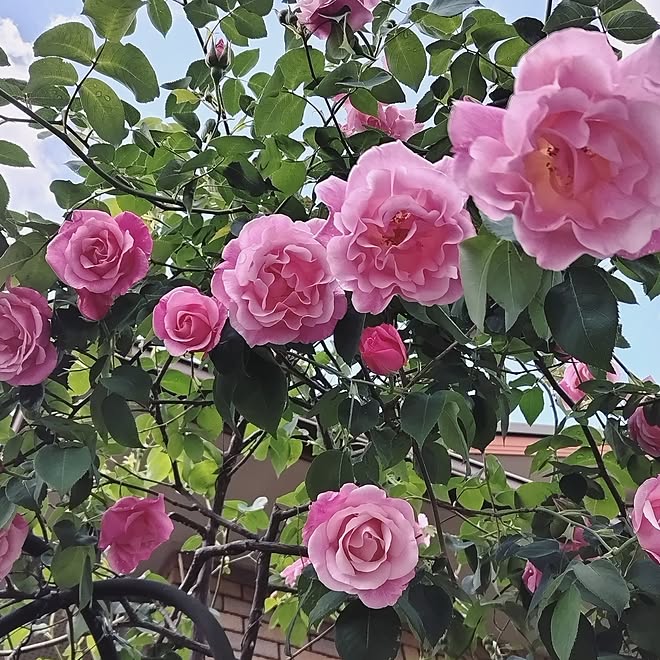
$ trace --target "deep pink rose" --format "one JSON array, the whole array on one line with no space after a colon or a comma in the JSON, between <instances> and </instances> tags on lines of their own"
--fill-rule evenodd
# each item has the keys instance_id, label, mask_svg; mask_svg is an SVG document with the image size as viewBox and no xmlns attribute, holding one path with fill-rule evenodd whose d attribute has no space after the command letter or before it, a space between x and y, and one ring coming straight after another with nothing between
<instances>
[{"instance_id":1,"label":"deep pink rose","mask_svg":"<svg viewBox=\"0 0 660 660\"><path fill-rule=\"evenodd\" d=\"M350 136L370 128L378 129L396 139L405 141L423 128L423 123L415 123L416 108L401 109L397 105L378 103L378 115L374 116L360 111L352 105L348 97L341 107L347 111L346 123L341 127L344 134Z\"/></svg>"},{"instance_id":2,"label":"deep pink rose","mask_svg":"<svg viewBox=\"0 0 660 660\"><path fill-rule=\"evenodd\" d=\"M295 587L298 579L306 566L310 564L310 561L304 557L300 557L280 572L280 576L283 578L286 585L291 588Z\"/></svg>"},{"instance_id":3,"label":"deep pink rose","mask_svg":"<svg viewBox=\"0 0 660 660\"><path fill-rule=\"evenodd\" d=\"M224 54L227 46L223 38L221 38L215 43L214 50L217 58L221 58Z\"/></svg>"},{"instance_id":4,"label":"deep pink rose","mask_svg":"<svg viewBox=\"0 0 660 660\"><path fill-rule=\"evenodd\" d=\"M0 292L0 380L14 386L39 384L49 376L57 364L57 352L51 341L51 322L52 312L45 297L33 289L24 287L14 287Z\"/></svg>"},{"instance_id":5,"label":"deep pink rose","mask_svg":"<svg viewBox=\"0 0 660 660\"><path fill-rule=\"evenodd\" d=\"M632 520L634 529L640 545L651 557L655 562L660 563L660 477L656 476L645 481L636 491L634 499Z\"/></svg>"},{"instance_id":6,"label":"deep pink rose","mask_svg":"<svg viewBox=\"0 0 660 660\"><path fill-rule=\"evenodd\" d=\"M13 565L20 556L22 552L23 545L27 537L29 529L29 525L22 515L16 514L11 522L5 527L0 529L0 580L4 580L11 572Z\"/></svg>"},{"instance_id":7,"label":"deep pink rose","mask_svg":"<svg viewBox=\"0 0 660 660\"><path fill-rule=\"evenodd\" d=\"M409 301L430 305L451 303L460 298L463 291L459 271L459 243L475 234L469 214L463 209L467 198L448 172L448 159L432 164L408 149L399 141L371 148L360 157L345 181L333 176L319 183L316 188L317 196L330 210L335 235L328 240L328 257L332 270L342 287L353 292L353 304L358 312L381 313L396 294Z\"/></svg>"},{"instance_id":8,"label":"deep pink rose","mask_svg":"<svg viewBox=\"0 0 660 660\"><path fill-rule=\"evenodd\" d=\"M359 348L362 359L366 366L375 373L385 375L395 372L402 368L408 362L408 356L406 348L396 328L390 324L382 324L378 326L365 328L361 336Z\"/></svg>"},{"instance_id":9,"label":"deep pink rose","mask_svg":"<svg viewBox=\"0 0 660 660\"><path fill-rule=\"evenodd\" d=\"M522 576L522 581L526 588L530 593L534 593L541 583L543 576L542 572L531 562L527 560Z\"/></svg>"},{"instance_id":10,"label":"deep pink rose","mask_svg":"<svg viewBox=\"0 0 660 660\"><path fill-rule=\"evenodd\" d=\"M566 552L579 552L582 548L590 546L585 537L585 530L581 527L575 527L572 534L572 539L563 543L561 548Z\"/></svg>"},{"instance_id":11,"label":"deep pink rose","mask_svg":"<svg viewBox=\"0 0 660 660\"><path fill-rule=\"evenodd\" d=\"M594 377L588 365L575 360L571 360L566 367L562 378L559 384L562 389L573 402L578 404L587 394L578 387L583 383L593 380ZM605 377L611 382L616 382L618 377L616 373L612 372L608 372Z\"/></svg>"},{"instance_id":12,"label":"deep pink rose","mask_svg":"<svg viewBox=\"0 0 660 660\"><path fill-rule=\"evenodd\" d=\"M639 406L633 413L628 421L628 429L631 439L647 454L655 458L660 458L660 426L651 424L648 420L645 411L644 406Z\"/></svg>"},{"instance_id":13,"label":"deep pink rose","mask_svg":"<svg viewBox=\"0 0 660 660\"><path fill-rule=\"evenodd\" d=\"M522 58L513 96L506 110L484 106L467 100L455 103L449 120L449 132L456 156L454 172L483 211L495 221L513 215L515 233L525 252L535 257L541 267L561 271L583 254L604 258L617 254L638 255L648 249L654 231L660 228L660 187L657 176L660 166L660 134L656 129L659 101L637 91L641 83L630 84L636 73L618 62L604 34L576 29L567 29L553 33L530 49Z\"/></svg>"},{"instance_id":14,"label":"deep pink rose","mask_svg":"<svg viewBox=\"0 0 660 660\"><path fill-rule=\"evenodd\" d=\"M307 522L303 531L303 539L307 539L310 560L321 582L330 589L356 595L368 607L376 609L394 605L414 576L419 554L418 545L424 541L424 534L409 503L401 499L388 497L384 490L372 485L358 487L353 484L345 484L339 492L324 493L312 504Z\"/></svg>"},{"instance_id":15,"label":"deep pink rose","mask_svg":"<svg viewBox=\"0 0 660 660\"><path fill-rule=\"evenodd\" d=\"M131 212L124 212L113 218L104 212L85 210L72 212L70 219L61 226L57 235L47 247L46 259L57 275L62 281L77 291L79 298L79 308L83 315L94 320L100 320L105 316L116 298L128 292L131 287L146 275L153 246L153 241L148 228L141 218Z\"/></svg>"},{"instance_id":16,"label":"deep pink rose","mask_svg":"<svg viewBox=\"0 0 660 660\"><path fill-rule=\"evenodd\" d=\"M133 572L141 561L148 559L156 548L169 539L174 527L165 509L164 495L160 494L157 498L143 498L128 496L120 499L102 515L99 545L100 550L108 549L107 557L111 568L118 573L125 574Z\"/></svg>"},{"instance_id":17,"label":"deep pink rose","mask_svg":"<svg viewBox=\"0 0 660 660\"><path fill-rule=\"evenodd\" d=\"M285 215L276 214L258 217L245 226L238 237L228 243L223 252L223 260L216 268L212 281L212 294L227 307L231 324L243 337L250 346L294 342L310 343L324 339L331 335L338 320L346 314L347 300L330 270L325 247L314 235L321 224L295 222Z\"/></svg>"},{"instance_id":18,"label":"deep pink rose","mask_svg":"<svg viewBox=\"0 0 660 660\"><path fill-rule=\"evenodd\" d=\"M158 303L153 312L153 320L154 332L164 343L166 349L172 356L179 356L185 353L198 351L207 352L213 349L219 342L222 329L227 318L227 311L216 299L203 294L193 287L183 286L170 291Z\"/></svg>"},{"instance_id":19,"label":"deep pink rose","mask_svg":"<svg viewBox=\"0 0 660 660\"><path fill-rule=\"evenodd\" d=\"M354 32L360 30L373 19L372 11L378 4L380 0L297 0L295 7L298 11L297 17L300 24L304 25L312 34L320 38L327 38L330 34L332 26L337 22L333 18L340 17L347 13L346 22Z\"/></svg>"}]
</instances>

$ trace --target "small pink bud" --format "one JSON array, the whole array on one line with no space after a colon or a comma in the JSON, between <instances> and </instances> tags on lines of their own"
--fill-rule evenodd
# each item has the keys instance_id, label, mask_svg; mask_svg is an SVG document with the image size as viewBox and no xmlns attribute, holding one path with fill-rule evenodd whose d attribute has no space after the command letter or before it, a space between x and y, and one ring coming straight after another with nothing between
<instances>
[{"instance_id":1,"label":"small pink bud","mask_svg":"<svg viewBox=\"0 0 660 660\"><path fill-rule=\"evenodd\" d=\"M207 65L212 69L216 69L220 71L224 71L230 67L232 59L231 43L221 38L216 42L212 40L206 56Z\"/></svg>"}]
</instances>

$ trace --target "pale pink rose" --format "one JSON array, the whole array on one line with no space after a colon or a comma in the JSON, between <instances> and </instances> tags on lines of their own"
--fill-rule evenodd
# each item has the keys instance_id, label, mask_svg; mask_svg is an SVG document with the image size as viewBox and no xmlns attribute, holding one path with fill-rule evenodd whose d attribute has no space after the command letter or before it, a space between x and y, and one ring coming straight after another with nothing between
<instances>
[{"instance_id":1,"label":"pale pink rose","mask_svg":"<svg viewBox=\"0 0 660 660\"><path fill-rule=\"evenodd\" d=\"M283 578L286 585L291 588L295 587L298 579L306 566L310 564L310 562L306 557L301 557L285 568L280 572L280 576Z\"/></svg>"},{"instance_id":2,"label":"pale pink rose","mask_svg":"<svg viewBox=\"0 0 660 660\"><path fill-rule=\"evenodd\" d=\"M382 324L378 326L365 328L361 336L359 347L361 356L364 363L374 373L385 375L396 372L404 366L408 360L407 350L396 328L390 324Z\"/></svg>"},{"instance_id":3,"label":"pale pink rose","mask_svg":"<svg viewBox=\"0 0 660 660\"><path fill-rule=\"evenodd\" d=\"M405 141L423 128L423 124L415 122L416 108L401 109L397 105L378 103L378 115L374 116L360 111L352 105L350 100L347 96L342 106L346 111L346 122L341 128L344 135L351 136L370 128L375 128L387 134L396 139Z\"/></svg>"},{"instance_id":4,"label":"pale pink rose","mask_svg":"<svg viewBox=\"0 0 660 660\"><path fill-rule=\"evenodd\" d=\"M593 380L594 377L588 365L572 359L567 365L559 385L565 393L574 403L578 403L586 396L585 392L581 390L579 386L583 383ZM611 382L616 382L618 377L616 373L608 372L605 377Z\"/></svg>"},{"instance_id":5,"label":"pale pink rose","mask_svg":"<svg viewBox=\"0 0 660 660\"><path fill-rule=\"evenodd\" d=\"M588 542L585 538L585 530L581 527L577 527L573 529L572 539L563 543L561 548L566 552L579 552L582 548L590 546Z\"/></svg>"},{"instance_id":6,"label":"pale pink rose","mask_svg":"<svg viewBox=\"0 0 660 660\"><path fill-rule=\"evenodd\" d=\"M634 497L632 521L634 530L636 534L640 545L656 562L660 564L660 477L656 476L645 481L637 490Z\"/></svg>"},{"instance_id":7,"label":"pale pink rose","mask_svg":"<svg viewBox=\"0 0 660 660\"><path fill-rule=\"evenodd\" d=\"M297 0L295 6L298 11L297 17L300 24L304 25L310 33L320 38L327 38L330 34L332 27L337 21L332 19L346 14L346 22L354 32L365 27L373 18L373 10L378 4L380 0Z\"/></svg>"},{"instance_id":8,"label":"pale pink rose","mask_svg":"<svg viewBox=\"0 0 660 660\"><path fill-rule=\"evenodd\" d=\"M535 592L541 583L543 576L542 572L531 562L527 560L522 576L522 580L527 590L531 593Z\"/></svg>"},{"instance_id":9,"label":"pale pink rose","mask_svg":"<svg viewBox=\"0 0 660 660\"><path fill-rule=\"evenodd\" d=\"M118 573L125 574L133 572L141 561L149 559L154 550L169 539L174 527L165 509L164 495L160 494L157 498L143 498L128 496L120 499L102 515L99 545L101 551L109 548L107 556L110 567Z\"/></svg>"},{"instance_id":10,"label":"pale pink rose","mask_svg":"<svg viewBox=\"0 0 660 660\"><path fill-rule=\"evenodd\" d=\"M418 523L420 530L417 537L418 539L418 544L423 547L429 547L435 531L433 527L429 523L427 516L421 512L418 516Z\"/></svg>"},{"instance_id":11,"label":"pale pink rose","mask_svg":"<svg viewBox=\"0 0 660 660\"><path fill-rule=\"evenodd\" d=\"M57 351L51 341L51 323L52 311L45 297L33 289L24 287L14 287L0 292L0 380L14 386L39 384L49 376L57 364Z\"/></svg>"},{"instance_id":12,"label":"pale pink rose","mask_svg":"<svg viewBox=\"0 0 660 660\"><path fill-rule=\"evenodd\" d=\"M312 504L307 522L303 531L303 537L308 539L309 558L321 582L330 589L356 595L368 607L376 609L394 605L414 576L419 554L418 546L423 540L423 532L409 503L401 499L388 497L384 490L372 485L358 487L353 484L345 484L338 493L324 493Z\"/></svg>"},{"instance_id":13,"label":"pale pink rose","mask_svg":"<svg viewBox=\"0 0 660 660\"><path fill-rule=\"evenodd\" d=\"M203 294L193 287L183 286L168 292L159 302L153 311L153 325L156 336L163 340L166 349L172 356L179 356L188 351L193 352L197 351L208 352L218 344L223 326L227 318L227 310L214 298Z\"/></svg>"},{"instance_id":14,"label":"pale pink rose","mask_svg":"<svg viewBox=\"0 0 660 660\"><path fill-rule=\"evenodd\" d=\"M476 234L469 215L464 209L467 198L450 175L448 159L432 164L408 149L399 141L371 148L360 157L345 181L333 176L319 183L316 188L317 197L329 208L336 235L328 240L328 258L333 272L344 289L354 292L352 299L356 311L377 314L383 311L395 296L425 305L446 304L458 300L463 292L459 271L459 243Z\"/></svg>"},{"instance_id":15,"label":"pale pink rose","mask_svg":"<svg viewBox=\"0 0 660 660\"><path fill-rule=\"evenodd\" d=\"M522 58L514 92L506 110L484 106L467 100L455 103L449 120L449 132L456 156L454 171L482 211L496 221L513 215L515 233L525 252L535 257L541 267L561 271L583 254L605 259L616 254L637 255L647 248L655 230L660 229L660 187L656 173L660 167L660 134L656 129L658 104L637 93L623 72L604 34L576 29L567 29L553 33L533 47Z\"/></svg>"},{"instance_id":16,"label":"pale pink rose","mask_svg":"<svg viewBox=\"0 0 660 660\"><path fill-rule=\"evenodd\" d=\"M131 287L146 275L153 246L153 241L148 228L140 217L130 212L124 212L114 217L100 211L85 210L72 212L70 219L61 226L56 236L48 245L46 259L57 275L64 283L76 290L79 298L79 308L83 315L94 320L100 320L105 316L116 298L128 292Z\"/></svg>"},{"instance_id":17,"label":"pale pink rose","mask_svg":"<svg viewBox=\"0 0 660 660\"><path fill-rule=\"evenodd\" d=\"M0 581L5 579L11 572L13 565L20 556L22 552L23 545L27 537L29 530L29 525L22 515L16 514L10 523L5 527L0 529Z\"/></svg>"},{"instance_id":18,"label":"pale pink rose","mask_svg":"<svg viewBox=\"0 0 660 660\"><path fill-rule=\"evenodd\" d=\"M314 343L331 335L339 319L343 317L347 309L346 297L330 271L325 246L313 235L320 229L317 224L293 221L287 216L277 214L258 217L246 224L237 238L229 242L223 252L223 261L216 267L211 286L213 294L227 308L232 327L252 346L271 343L280 345L290 342Z\"/></svg>"},{"instance_id":19,"label":"pale pink rose","mask_svg":"<svg viewBox=\"0 0 660 660\"><path fill-rule=\"evenodd\" d=\"M630 437L645 453L655 458L660 458L660 426L653 425L647 419L644 406L642 405L635 410L628 421L628 429Z\"/></svg>"}]
</instances>

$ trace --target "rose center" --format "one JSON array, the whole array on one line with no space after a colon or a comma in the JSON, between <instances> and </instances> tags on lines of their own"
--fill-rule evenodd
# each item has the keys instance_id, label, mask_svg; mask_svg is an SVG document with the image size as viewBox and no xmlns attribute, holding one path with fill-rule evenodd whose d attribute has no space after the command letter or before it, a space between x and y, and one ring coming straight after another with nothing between
<instances>
[{"instance_id":1,"label":"rose center","mask_svg":"<svg viewBox=\"0 0 660 660\"><path fill-rule=\"evenodd\" d=\"M409 233L411 226L416 219L410 211L400 210L394 214L382 233L382 243L389 247L399 245L405 240Z\"/></svg>"}]
</instances>

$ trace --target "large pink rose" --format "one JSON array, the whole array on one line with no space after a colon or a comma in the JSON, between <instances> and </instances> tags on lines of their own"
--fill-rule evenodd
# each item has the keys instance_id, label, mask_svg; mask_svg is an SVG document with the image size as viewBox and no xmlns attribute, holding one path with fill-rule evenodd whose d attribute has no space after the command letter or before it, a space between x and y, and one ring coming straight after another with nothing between
<instances>
[{"instance_id":1,"label":"large pink rose","mask_svg":"<svg viewBox=\"0 0 660 660\"><path fill-rule=\"evenodd\" d=\"M164 496L162 494L155 498L143 498L128 496L120 499L102 515L99 545L100 550L108 549L107 557L111 568L118 573L125 574L133 572L141 561L148 559L156 548L169 539L173 530L173 524L165 510Z\"/></svg>"},{"instance_id":2,"label":"large pink rose","mask_svg":"<svg viewBox=\"0 0 660 660\"><path fill-rule=\"evenodd\" d=\"M527 560L522 576L522 581L526 588L530 593L534 593L541 583L543 576L542 572L531 562Z\"/></svg>"},{"instance_id":3,"label":"large pink rose","mask_svg":"<svg viewBox=\"0 0 660 660\"><path fill-rule=\"evenodd\" d=\"M327 38L330 34L332 27L336 22L332 19L347 14L346 22L354 32L360 30L373 19L372 11L378 4L380 0L297 0L296 5L298 22L303 25L314 35L321 38Z\"/></svg>"},{"instance_id":4,"label":"large pink rose","mask_svg":"<svg viewBox=\"0 0 660 660\"><path fill-rule=\"evenodd\" d=\"M14 287L0 292L0 380L14 386L39 384L49 376L57 364L57 352L51 341L51 321L52 312L45 297L33 289L22 287Z\"/></svg>"},{"instance_id":5,"label":"large pink rose","mask_svg":"<svg viewBox=\"0 0 660 660\"><path fill-rule=\"evenodd\" d=\"M630 437L644 452L653 457L660 458L660 426L654 425L649 422L646 415L644 406L639 406L633 413L629 419L628 424L628 429Z\"/></svg>"},{"instance_id":6,"label":"large pink rose","mask_svg":"<svg viewBox=\"0 0 660 660\"><path fill-rule=\"evenodd\" d=\"M559 385L568 397L576 404L584 398L586 394L579 386L584 383L595 379L588 365L572 359L567 365ZM616 382L618 377L616 373L608 372L605 377L611 382Z\"/></svg>"},{"instance_id":7,"label":"large pink rose","mask_svg":"<svg viewBox=\"0 0 660 660\"><path fill-rule=\"evenodd\" d=\"M168 292L159 302L153 311L153 320L154 332L164 343L166 349L172 356L179 356L187 352L201 351L207 352L213 349L219 342L222 329L227 318L227 310L214 298L203 294L193 287L183 286Z\"/></svg>"},{"instance_id":8,"label":"large pink rose","mask_svg":"<svg viewBox=\"0 0 660 660\"><path fill-rule=\"evenodd\" d=\"M309 558L321 582L330 589L356 595L368 607L376 609L394 605L414 576L419 554L418 547L425 539L424 533L409 503L401 499L388 497L384 490L372 485L359 487L347 483L339 492L323 493L311 507L308 520L303 531L303 538L308 544Z\"/></svg>"},{"instance_id":9,"label":"large pink rose","mask_svg":"<svg viewBox=\"0 0 660 660\"><path fill-rule=\"evenodd\" d=\"M400 109L397 105L378 103L378 112L377 116L370 115L355 108L348 97L342 106L346 111L346 122L341 128L345 135L350 136L370 128L378 129L396 139L405 141L423 128L423 124L415 122L416 108Z\"/></svg>"},{"instance_id":10,"label":"large pink rose","mask_svg":"<svg viewBox=\"0 0 660 660\"><path fill-rule=\"evenodd\" d=\"M146 275L153 246L153 241L148 228L142 219L133 213L124 212L113 218L104 212L87 210L73 212L70 219L61 226L59 232L47 248L46 259L61 280L78 292L80 311L89 319L100 320L105 316L116 298L128 292L131 287Z\"/></svg>"},{"instance_id":11,"label":"large pink rose","mask_svg":"<svg viewBox=\"0 0 660 660\"><path fill-rule=\"evenodd\" d=\"M0 529L0 581L5 579L10 574L14 564L21 554L23 546L29 531L29 525L22 515L16 514L8 526Z\"/></svg>"},{"instance_id":12,"label":"large pink rose","mask_svg":"<svg viewBox=\"0 0 660 660\"><path fill-rule=\"evenodd\" d=\"M324 339L331 335L338 321L347 311L347 300L330 270L325 247L314 235L320 230L320 223L293 222L288 216L278 214L258 217L247 224L236 239L230 241L223 251L223 260L216 268L212 283L212 294L227 307L231 324L250 346L294 342L310 343Z\"/></svg>"},{"instance_id":13,"label":"large pink rose","mask_svg":"<svg viewBox=\"0 0 660 660\"><path fill-rule=\"evenodd\" d=\"M333 176L316 185L317 196L330 210L335 235L328 240L328 258L333 272L343 288L353 292L353 304L358 312L381 313L397 294L406 300L427 305L451 303L460 298L463 291L459 271L459 243L475 234L469 215L464 209L466 197L448 172L448 160L433 164L410 151L399 141L380 146L373 147L363 154L351 171L346 182Z\"/></svg>"},{"instance_id":14,"label":"large pink rose","mask_svg":"<svg viewBox=\"0 0 660 660\"><path fill-rule=\"evenodd\" d=\"M536 258L540 266L554 270L564 269L584 253L602 259L619 253L634 257L647 252L654 231L660 228L660 187L657 175L660 165L660 133L655 129L659 109L657 100L639 92L640 82L630 83L636 74L619 63L604 34L568 28L554 33L537 44L522 59L514 93L506 110L483 106L468 100L455 103L450 117L449 132L456 154L455 173L481 209L495 221L512 214L515 234L525 251Z\"/></svg>"},{"instance_id":15,"label":"large pink rose","mask_svg":"<svg viewBox=\"0 0 660 660\"><path fill-rule=\"evenodd\" d=\"M641 547L658 563L660 563L660 477L654 477L647 480L638 488L634 498L632 521L634 529Z\"/></svg>"},{"instance_id":16,"label":"large pink rose","mask_svg":"<svg viewBox=\"0 0 660 660\"><path fill-rule=\"evenodd\" d=\"M407 350L396 328L390 324L382 324L375 327L365 328L361 336L359 346L362 359L367 367L376 374L385 375L396 372L404 366L408 360Z\"/></svg>"}]
</instances>

